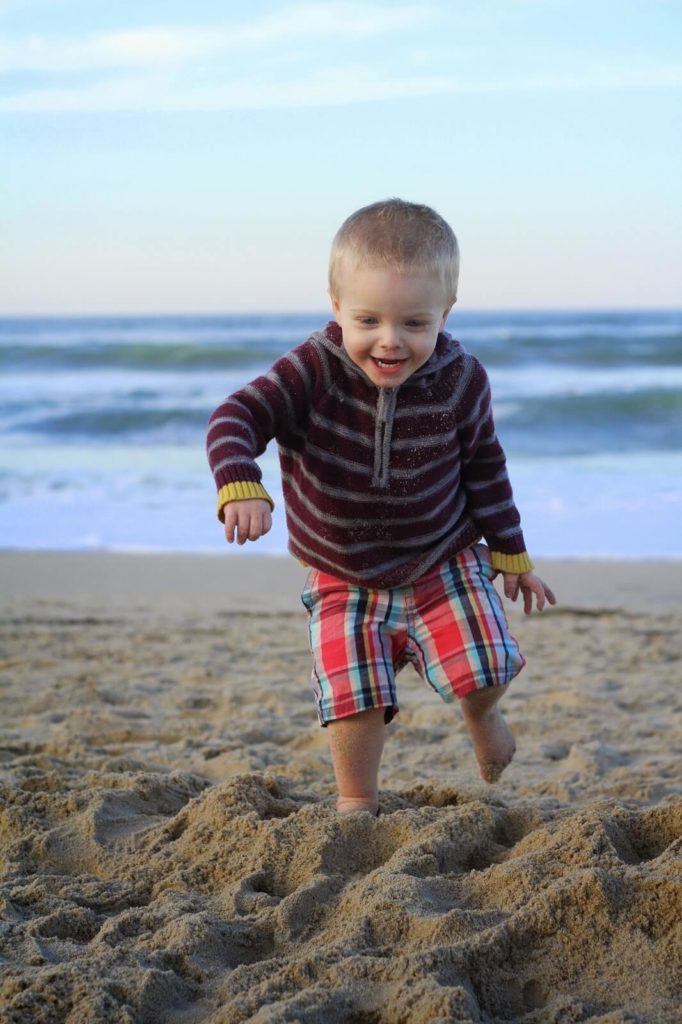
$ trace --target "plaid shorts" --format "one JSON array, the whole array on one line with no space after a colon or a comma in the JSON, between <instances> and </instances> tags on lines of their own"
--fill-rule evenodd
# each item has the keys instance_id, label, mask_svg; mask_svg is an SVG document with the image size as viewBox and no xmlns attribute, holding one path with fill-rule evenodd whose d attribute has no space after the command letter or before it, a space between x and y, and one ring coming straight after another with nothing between
<instances>
[{"instance_id":1,"label":"plaid shorts","mask_svg":"<svg viewBox=\"0 0 682 1024\"><path fill-rule=\"evenodd\" d=\"M385 707L385 720L388 724L399 709L394 676L410 661L420 675L448 703L482 687L508 684L526 665L516 640L510 633L501 600L492 582L494 575L487 546L478 543L431 570L413 584L385 590L370 589L345 582L315 569L310 570L301 598L308 612L310 649L313 655L312 685L321 725L372 708Z\"/></svg>"}]
</instances>

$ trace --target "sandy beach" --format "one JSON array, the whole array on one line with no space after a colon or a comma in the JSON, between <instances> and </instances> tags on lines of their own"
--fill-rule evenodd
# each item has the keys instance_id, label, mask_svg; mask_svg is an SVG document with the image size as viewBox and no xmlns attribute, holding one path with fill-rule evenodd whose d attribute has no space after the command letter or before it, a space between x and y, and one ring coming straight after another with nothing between
<instances>
[{"instance_id":1,"label":"sandy beach","mask_svg":"<svg viewBox=\"0 0 682 1024\"><path fill-rule=\"evenodd\" d=\"M228 553L223 556L11 552L0 552L0 1021L4 1024L223 1024L297 1022L320 1024L444 1024L450 1022L665 1024L682 1021L682 564L678 562L541 561L537 569L558 594L559 607L528 618L506 605L528 663L502 705L519 746L515 760L494 787L481 781L459 710L442 704L410 668L397 677L402 710L389 728L382 769L379 818L337 816L330 759L311 699L305 613L297 595L306 572L291 559Z\"/></svg>"}]
</instances>

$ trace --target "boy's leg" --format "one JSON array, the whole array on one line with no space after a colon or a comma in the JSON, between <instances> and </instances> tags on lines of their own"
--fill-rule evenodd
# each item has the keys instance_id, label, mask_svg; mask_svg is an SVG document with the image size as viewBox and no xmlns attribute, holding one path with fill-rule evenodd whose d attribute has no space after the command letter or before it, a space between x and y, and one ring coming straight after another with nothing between
<instances>
[{"instance_id":1,"label":"boy's leg","mask_svg":"<svg viewBox=\"0 0 682 1024\"><path fill-rule=\"evenodd\" d=\"M508 684L503 686L493 686L474 691L462 697L460 703L464 719L469 731L482 778L487 782L494 783L513 758L516 748L515 739L497 704L508 688Z\"/></svg>"},{"instance_id":2,"label":"boy's leg","mask_svg":"<svg viewBox=\"0 0 682 1024\"><path fill-rule=\"evenodd\" d=\"M420 673L450 702L457 696L472 740L481 775L486 782L495 782L513 758L516 747L515 739L498 706L498 702L525 663L517 642L510 632L500 597L493 584L494 573L487 548L477 544L461 552L413 585L415 610L411 628L414 632L414 648Z\"/></svg>"},{"instance_id":3,"label":"boy's leg","mask_svg":"<svg viewBox=\"0 0 682 1024\"><path fill-rule=\"evenodd\" d=\"M367 810L376 815L378 808L378 774L385 736L385 707L367 710L351 716L329 722L326 727L338 790L337 809L341 814L359 810Z\"/></svg>"},{"instance_id":4,"label":"boy's leg","mask_svg":"<svg viewBox=\"0 0 682 1024\"><path fill-rule=\"evenodd\" d=\"M337 809L341 814L364 809L376 815L378 809L378 775L387 721L398 711L395 676L407 636L406 612L399 591L370 589L349 583L317 570L312 570L301 597L308 612L310 648L313 655L312 682L320 723L325 725L338 789Z\"/></svg>"}]
</instances>

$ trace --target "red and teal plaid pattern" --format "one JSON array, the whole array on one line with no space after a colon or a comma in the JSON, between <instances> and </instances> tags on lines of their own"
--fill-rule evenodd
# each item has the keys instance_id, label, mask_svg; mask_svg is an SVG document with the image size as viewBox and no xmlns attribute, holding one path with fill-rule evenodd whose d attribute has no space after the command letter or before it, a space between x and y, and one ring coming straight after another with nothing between
<instances>
[{"instance_id":1,"label":"red and teal plaid pattern","mask_svg":"<svg viewBox=\"0 0 682 1024\"><path fill-rule=\"evenodd\" d=\"M494 573L487 547L478 543L428 572L413 584L386 590L370 589L345 582L314 569L310 572L301 598L308 611L310 645L314 660L312 676L313 688L321 725L372 708L385 707L387 723L399 711L395 676L410 661L423 679L448 703L482 687L508 684L526 665L516 640L510 633L501 600L492 582Z\"/></svg>"}]
</instances>

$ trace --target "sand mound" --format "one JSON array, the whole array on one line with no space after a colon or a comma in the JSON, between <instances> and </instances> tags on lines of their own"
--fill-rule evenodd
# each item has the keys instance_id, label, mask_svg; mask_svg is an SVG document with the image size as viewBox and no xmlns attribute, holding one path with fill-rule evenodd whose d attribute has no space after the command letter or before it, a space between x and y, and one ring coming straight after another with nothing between
<instances>
[{"instance_id":1,"label":"sand mound","mask_svg":"<svg viewBox=\"0 0 682 1024\"><path fill-rule=\"evenodd\" d=\"M465 1022L671 1024L682 1016L682 808L674 772L680 735L673 718L679 699L669 665L680 635L672 620L554 615L519 628L534 630L533 645L545 651L542 680L531 665L508 700L507 714L519 741L518 759L495 788L477 780L466 732L412 676L400 676L403 705L387 745L380 815L337 816L325 739L310 710L305 639L288 615L220 621L48 618L6 623L3 655L8 694L0 742L0 1021L15 1024L100 1024L318 1022L325 1024L422 1024ZM253 651L261 644L260 677L253 678ZM550 669L570 663L569 679Z\"/></svg>"},{"instance_id":2,"label":"sand mound","mask_svg":"<svg viewBox=\"0 0 682 1024\"><path fill-rule=\"evenodd\" d=\"M384 795L384 813L376 820L363 813L344 820L284 778L264 773L244 774L215 787L185 772L166 776L124 772L116 776L91 777L77 791L54 793L54 774L44 789L33 774L28 789L3 789L3 957L16 965L5 970L1 989L7 1022L206 1020L229 1024L255 1019L273 1021L536 1021L665 1019L678 996L682 962L681 805L630 810L612 800L594 802L574 813L550 798L513 802L435 786ZM614 1003L613 979L629 1012L603 1015Z\"/></svg>"}]
</instances>

